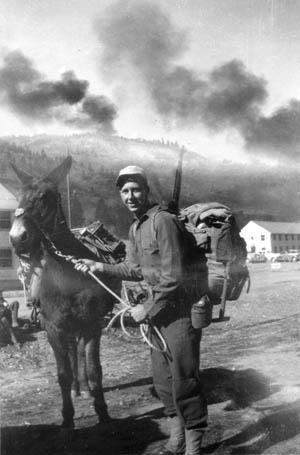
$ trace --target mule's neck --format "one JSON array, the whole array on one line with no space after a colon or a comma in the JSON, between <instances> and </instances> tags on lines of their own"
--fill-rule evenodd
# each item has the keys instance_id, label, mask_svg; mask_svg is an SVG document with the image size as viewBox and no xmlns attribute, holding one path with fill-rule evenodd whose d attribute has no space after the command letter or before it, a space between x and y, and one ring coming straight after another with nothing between
<instances>
[{"instance_id":1,"label":"mule's neck","mask_svg":"<svg viewBox=\"0 0 300 455\"><path fill-rule=\"evenodd\" d=\"M57 249L64 254L77 256L78 257L85 257L84 254L86 255L86 248L82 244L75 236L72 232L67 223L66 218L64 214L60 203L57 210L56 221L52 232L49 236L52 242Z\"/></svg>"},{"instance_id":2,"label":"mule's neck","mask_svg":"<svg viewBox=\"0 0 300 455\"><path fill-rule=\"evenodd\" d=\"M74 236L69 227L60 202L57 207L57 210L54 223L51 232L48 231L48 234L51 240L58 249L65 249L70 243L74 238Z\"/></svg>"}]
</instances>

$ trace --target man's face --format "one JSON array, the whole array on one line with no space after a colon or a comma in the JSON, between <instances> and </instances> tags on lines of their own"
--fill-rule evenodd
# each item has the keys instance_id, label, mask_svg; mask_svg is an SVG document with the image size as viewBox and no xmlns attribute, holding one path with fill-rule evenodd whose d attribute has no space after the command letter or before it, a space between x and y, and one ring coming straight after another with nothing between
<instances>
[{"instance_id":1,"label":"man's face","mask_svg":"<svg viewBox=\"0 0 300 455\"><path fill-rule=\"evenodd\" d=\"M137 182L126 182L120 190L121 199L124 204L132 213L138 215L143 214L147 210L148 202L148 189L146 185L141 184Z\"/></svg>"}]
</instances>

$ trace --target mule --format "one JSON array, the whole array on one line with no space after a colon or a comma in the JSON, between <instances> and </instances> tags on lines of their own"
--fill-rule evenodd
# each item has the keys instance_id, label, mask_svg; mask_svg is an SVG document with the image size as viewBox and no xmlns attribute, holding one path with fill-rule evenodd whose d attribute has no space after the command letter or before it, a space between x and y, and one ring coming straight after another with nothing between
<instances>
[{"instance_id":1,"label":"mule","mask_svg":"<svg viewBox=\"0 0 300 455\"><path fill-rule=\"evenodd\" d=\"M94 406L100 422L108 421L109 417L102 387L102 370L100 360L100 340L104 317L112 310L113 302L112 296L91 278L75 270L71 258L84 258L97 259L92 252L77 239L68 227L62 208L58 185L66 176L70 169L72 161L69 156L56 168L44 178L36 178L13 165L12 166L22 185L21 198L10 233L10 240L16 253L30 268L33 275L32 291L40 302L40 312L49 342L53 350L57 366L58 380L62 396L62 427L68 429L74 428L74 408L72 398L77 394L89 392L94 399ZM122 284L119 280L103 278L104 283L118 293Z\"/></svg>"}]
</instances>

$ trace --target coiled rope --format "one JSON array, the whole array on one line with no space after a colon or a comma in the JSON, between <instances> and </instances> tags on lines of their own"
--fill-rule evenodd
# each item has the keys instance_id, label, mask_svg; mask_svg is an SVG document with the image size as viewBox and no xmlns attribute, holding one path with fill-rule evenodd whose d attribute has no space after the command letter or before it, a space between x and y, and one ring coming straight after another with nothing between
<instances>
[{"instance_id":1,"label":"coiled rope","mask_svg":"<svg viewBox=\"0 0 300 455\"><path fill-rule=\"evenodd\" d=\"M142 339L149 345L151 349L161 352L167 352L167 345L165 340L158 328L149 322L146 324L140 324L140 335L138 336L131 335L125 327L124 319L125 315L132 307L127 303L113 291L101 280L92 272L88 270L88 275L92 278L123 305L122 309L116 313L110 321L105 330L108 331L112 326L116 319L120 316L120 323L122 330L129 338ZM52 251L55 255L64 259L66 262L71 262L74 266L81 261L70 255L66 255L56 248L56 247L48 235L43 232L44 235ZM29 271L29 261L21 261L22 272L19 277L23 284L25 293L25 278ZM147 335L151 329L153 330L162 346L161 348L152 344Z\"/></svg>"},{"instance_id":2,"label":"coiled rope","mask_svg":"<svg viewBox=\"0 0 300 455\"><path fill-rule=\"evenodd\" d=\"M120 317L120 324L123 332L130 338L140 339L141 337L150 347L150 348L160 352L167 352L167 345L165 340L158 328L150 323L146 324L140 324L140 330L141 336L135 336L130 334L125 327L124 318L126 313L131 310L132 307L120 297L106 285L93 273L90 271L87 273L99 284L122 304L123 308L116 313L110 321L105 330L107 331L110 329L117 318ZM160 348L152 344L148 338L147 333L149 330L153 330L156 334L159 340L163 347Z\"/></svg>"}]
</instances>

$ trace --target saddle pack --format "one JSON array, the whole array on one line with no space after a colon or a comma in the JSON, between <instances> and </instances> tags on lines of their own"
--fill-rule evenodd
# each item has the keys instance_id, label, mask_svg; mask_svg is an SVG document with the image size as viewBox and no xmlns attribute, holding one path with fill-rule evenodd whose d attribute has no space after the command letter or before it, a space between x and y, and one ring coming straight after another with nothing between
<instances>
[{"instance_id":1,"label":"saddle pack","mask_svg":"<svg viewBox=\"0 0 300 455\"><path fill-rule=\"evenodd\" d=\"M90 225L82 229L76 229L72 230L74 234L80 241L84 245L95 254L99 261L107 263L114 264L124 261L126 253L126 247L125 243L113 236L104 226L101 222L97 220Z\"/></svg>"},{"instance_id":2,"label":"saddle pack","mask_svg":"<svg viewBox=\"0 0 300 455\"><path fill-rule=\"evenodd\" d=\"M223 301L227 300L232 301L238 299L247 281L248 285L247 292L249 292L250 286L250 278L248 269L246 264L247 252L245 240L240 236L240 232L234 216L230 208L222 204L215 202L210 203L198 203L190 206L180 211L179 218L185 229L194 240L194 248L202 252L207 257L208 281L208 287L210 300L214 304L219 304Z\"/></svg>"}]
</instances>

